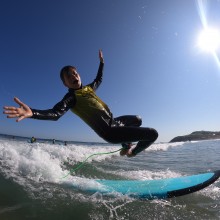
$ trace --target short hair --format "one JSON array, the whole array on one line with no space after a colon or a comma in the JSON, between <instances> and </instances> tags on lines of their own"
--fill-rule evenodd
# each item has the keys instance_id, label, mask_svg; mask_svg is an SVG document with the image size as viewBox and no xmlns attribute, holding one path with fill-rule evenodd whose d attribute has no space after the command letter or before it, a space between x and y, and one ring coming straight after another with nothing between
<instances>
[{"instance_id":1,"label":"short hair","mask_svg":"<svg viewBox=\"0 0 220 220\"><path fill-rule=\"evenodd\" d=\"M68 65L69 66L65 66L61 69L60 73L60 77L64 84L64 74L71 70L71 69L76 70L76 67Z\"/></svg>"}]
</instances>

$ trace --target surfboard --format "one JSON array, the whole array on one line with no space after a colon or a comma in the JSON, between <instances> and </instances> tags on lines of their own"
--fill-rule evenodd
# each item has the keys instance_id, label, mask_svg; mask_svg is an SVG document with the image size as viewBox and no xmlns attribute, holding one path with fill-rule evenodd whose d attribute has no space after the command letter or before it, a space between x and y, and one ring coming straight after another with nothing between
<instances>
[{"instance_id":1,"label":"surfboard","mask_svg":"<svg viewBox=\"0 0 220 220\"><path fill-rule=\"evenodd\" d=\"M98 192L104 195L116 195L120 194L135 198L146 199L163 199L181 196L201 190L213 183L220 177L220 170L217 171L187 176L183 176L174 178L161 179L149 180L95 180L96 184L92 184L88 187L82 187L78 186L80 189L90 193L94 193Z\"/></svg>"}]
</instances>

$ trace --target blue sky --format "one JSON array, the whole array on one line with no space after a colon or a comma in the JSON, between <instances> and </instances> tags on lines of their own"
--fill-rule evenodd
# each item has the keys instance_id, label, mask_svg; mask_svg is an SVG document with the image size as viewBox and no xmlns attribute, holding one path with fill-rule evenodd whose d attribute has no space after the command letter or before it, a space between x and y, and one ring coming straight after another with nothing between
<instances>
[{"instance_id":1,"label":"blue sky","mask_svg":"<svg viewBox=\"0 0 220 220\"><path fill-rule=\"evenodd\" d=\"M40 109L47 109L52 107L63 98L67 90L62 84L59 77L59 70L66 65L72 65L76 66L84 84L90 83L96 75L99 63L98 50L102 48L105 61L104 79L97 93L108 105L115 116L130 114L136 114L142 116L143 126L156 128L159 133L158 141L169 141L177 135L183 135L199 130L220 131L219 115L220 111L220 68L212 54L202 51L197 45L198 32L203 28L197 2L190 0L169 0L165 1L159 0L48 0L29 1L25 0L16 1L2 0L0 4L0 23L1 29L0 40L0 99L1 105L15 105L13 99L14 95L33 108ZM43 138L52 138L65 140L88 141L103 141L86 125L70 111L56 122L27 119L17 123L12 119L7 119L2 113L0 127L0 133ZM220 0L206 1L206 18L209 24L220 28Z\"/></svg>"}]
</instances>

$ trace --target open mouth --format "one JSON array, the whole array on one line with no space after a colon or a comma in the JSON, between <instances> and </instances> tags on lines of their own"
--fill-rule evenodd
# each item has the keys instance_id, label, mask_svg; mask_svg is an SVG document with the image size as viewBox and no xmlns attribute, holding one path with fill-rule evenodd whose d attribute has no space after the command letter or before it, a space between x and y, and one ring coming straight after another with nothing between
<instances>
[{"instance_id":1,"label":"open mouth","mask_svg":"<svg viewBox=\"0 0 220 220\"><path fill-rule=\"evenodd\" d=\"M78 84L78 80L74 80L73 83L74 84Z\"/></svg>"}]
</instances>

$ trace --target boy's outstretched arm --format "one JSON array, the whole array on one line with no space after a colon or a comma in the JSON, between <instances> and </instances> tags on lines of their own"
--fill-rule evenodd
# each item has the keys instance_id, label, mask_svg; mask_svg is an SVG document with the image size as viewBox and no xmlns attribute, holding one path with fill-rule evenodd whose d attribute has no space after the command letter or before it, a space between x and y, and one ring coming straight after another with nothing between
<instances>
[{"instance_id":1,"label":"boy's outstretched arm","mask_svg":"<svg viewBox=\"0 0 220 220\"><path fill-rule=\"evenodd\" d=\"M88 86L90 86L95 92L97 88L98 88L102 81L103 74L104 60L102 51L100 48L99 53L99 57L100 63L98 71L96 77L92 83L88 84Z\"/></svg>"},{"instance_id":2,"label":"boy's outstretched arm","mask_svg":"<svg viewBox=\"0 0 220 220\"><path fill-rule=\"evenodd\" d=\"M22 102L17 98L15 96L14 100L19 106L20 104L20 107L6 106L4 108L5 111L3 113L7 115L7 118L17 118L16 122L18 122L26 118L32 117L33 115L32 110L28 107L30 106L28 106Z\"/></svg>"}]
</instances>

